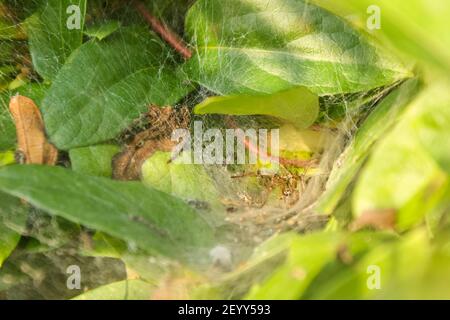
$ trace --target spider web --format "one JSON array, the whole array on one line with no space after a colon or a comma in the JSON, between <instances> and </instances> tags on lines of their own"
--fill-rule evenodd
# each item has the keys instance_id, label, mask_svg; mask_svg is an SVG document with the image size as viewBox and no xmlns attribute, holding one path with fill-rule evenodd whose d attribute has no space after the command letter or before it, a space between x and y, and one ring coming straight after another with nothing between
<instances>
[{"instance_id":1,"label":"spider web","mask_svg":"<svg viewBox=\"0 0 450 320\"><path fill-rule=\"evenodd\" d=\"M219 227L219 232L226 232L226 244L233 255L234 264L246 257L254 246L278 232L293 229L304 232L323 226L323 218L315 216L313 208L315 202L323 191L328 175L336 160L343 151L364 117L390 89L381 87L371 92L320 97L321 106L320 125L331 132L322 153L315 155L320 160L317 173L306 178L301 174L297 176L295 190L299 195L296 201L288 205L282 201L264 205L268 187L279 186L268 177L260 177L254 168L234 166L205 166L204 168L225 200L225 213L234 226L229 230L225 227ZM23 235L21 242L0 271L0 298L10 299L21 298L36 299L70 298L86 290L127 278L126 266L121 260L99 256L80 249L99 239L105 247L115 245L116 241L126 248L127 255L137 255L144 268L154 268L154 260L145 255L140 256L133 246L110 238L106 235L96 235L94 231L75 225L36 209L30 207L26 230L20 230L14 225L9 227ZM38 102L49 85L34 71L26 40L0 39L2 49L8 47L11 54L4 58L0 53L2 67L6 64L10 69L1 69L0 78L9 80L7 89L3 86L0 119L8 119L7 104L9 97L17 93L30 96ZM118 19L123 27L137 24L148 26L128 1L114 0L102 1L89 1L86 25L90 25ZM193 0L160 1L144 1L154 15L160 18L178 34L184 37L184 17ZM36 0L30 1L10 0L2 2L8 4L9 11L2 11L3 19L10 23L11 28L20 27L22 22L36 11L42 1ZM274 119L262 116L243 116L234 118L239 128L277 128L281 124ZM176 111L186 105L190 110L204 99L217 94L207 89L199 87L173 106ZM83 271L83 288L75 291L66 288L66 267L70 265L79 265ZM223 128L227 116L215 115L191 115L191 124L198 120L203 121L205 128ZM129 128L116 138L116 142L122 145L127 144L123 134L134 135L149 127L156 128L143 117L130 124ZM0 121L2 136L9 135L5 144L13 139L11 121ZM168 64L181 60L175 52L170 52L161 62L161 70ZM70 167L68 156L63 153L60 165ZM280 174L291 177L295 175L284 168ZM240 34L236 36L236 42L244 40L247 34ZM249 176L236 179L236 175L251 172ZM249 188L248 183L258 183L256 190ZM164 260L156 264L172 264ZM208 273L212 269L208 268L202 272ZM295 219L294 227L290 222Z\"/></svg>"}]
</instances>

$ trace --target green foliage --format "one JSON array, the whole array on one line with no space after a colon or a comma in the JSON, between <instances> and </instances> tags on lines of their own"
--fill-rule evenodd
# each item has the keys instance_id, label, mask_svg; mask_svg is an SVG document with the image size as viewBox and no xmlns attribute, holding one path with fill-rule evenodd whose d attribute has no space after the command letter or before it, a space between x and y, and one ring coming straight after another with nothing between
<instances>
[{"instance_id":1,"label":"green foliage","mask_svg":"<svg viewBox=\"0 0 450 320\"><path fill-rule=\"evenodd\" d=\"M59 70L70 55L74 51L82 44L82 40L84 21L86 6L86 0L46 0L42 2L40 10L27 21L27 29L29 40L30 50L34 67L41 76L48 80L54 79ZM76 28L72 29L67 27L69 15L66 11L72 5L77 6L80 10L80 28Z\"/></svg>"},{"instance_id":2,"label":"green foliage","mask_svg":"<svg viewBox=\"0 0 450 320\"><path fill-rule=\"evenodd\" d=\"M339 246L339 236L329 233L319 233L298 238L291 242L287 259L285 263L274 271L272 275L261 285L255 285L246 297L246 299L296 299L302 296L304 292L313 279L317 276L324 266L335 258L338 244Z\"/></svg>"},{"instance_id":3,"label":"green foliage","mask_svg":"<svg viewBox=\"0 0 450 320\"><path fill-rule=\"evenodd\" d=\"M358 216L368 211L374 211L386 209L400 210L398 221L402 229L407 228L417 223L427 212L424 207L427 202L436 202L433 194L439 195L438 190L445 188L449 173L442 172L448 167L448 155L440 150L448 143L442 130L443 126L448 130L450 123L446 106L450 105L450 100L447 94L443 94L441 86L427 88L409 107L408 111L397 126L377 147L357 183L353 203L354 214ZM416 198L413 207L408 203ZM442 139L442 143L437 147L438 139ZM401 211L408 204L408 211Z\"/></svg>"},{"instance_id":4,"label":"green foliage","mask_svg":"<svg viewBox=\"0 0 450 320\"><path fill-rule=\"evenodd\" d=\"M247 1L233 0L229 1L199 0L189 11L186 22L186 29L195 44L197 56L190 60L188 71L200 84L217 93L225 95L243 93L251 94L272 93L298 86L304 86L318 94L331 94L364 91L389 84L411 75L408 71L397 62L393 60L363 34L359 33L343 20L320 8L304 0L257 0Z\"/></svg>"},{"instance_id":5,"label":"green foliage","mask_svg":"<svg viewBox=\"0 0 450 320\"><path fill-rule=\"evenodd\" d=\"M373 35L381 41L385 47L394 49L401 54L413 61L417 60L426 65L425 72L448 74L450 69L450 54L448 48L450 44L450 34L442 31L448 29L448 17L450 13L450 4L446 1L435 1L431 3L425 0L411 0L405 8L401 1L383 0L354 0L337 2L332 0L312 0L316 3L340 15L351 15L361 27L365 27L367 16L367 7L376 6L380 9L382 24L380 29L374 31Z\"/></svg>"},{"instance_id":6,"label":"green foliage","mask_svg":"<svg viewBox=\"0 0 450 320\"><path fill-rule=\"evenodd\" d=\"M25 226L27 218L27 208L16 198L0 192L0 201L1 205L0 210L0 268L4 261L14 249L20 240L20 234L23 230Z\"/></svg>"},{"instance_id":7,"label":"green foliage","mask_svg":"<svg viewBox=\"0 0 450 320\"><path fill-rule=\"evenodd\" d=\"M396 123L418 88L418 79L411 79L402 84L381 101L380 103L364 122L356 133L352 141L344 152L340 161L342 165L334 168L330 175L328 182L327 189L319 201L318 208L319 212L326 214L331 214L336 208L339 202L370 154L369 153L375 142L385 135L392 127ZM383 161L388 167L393 163Z\"/></svg>"},{"instance_id":8,"label":"green foliage","mask_svg":"<svg viewBox=\"0 0 450 320\"><path fill-rule=\"evenodd\" d=\"M449 275L441 268L450 264L450 255L445 250L432 248L425 230L419 229L400 239L388 234L367 232L351 234L321 233L304 236L298 236L292 243L285 260L267 279L253 287L247 298L296 299L382 299L441 298L448 297L448 290L441 285L442 279L448 279ZM430 288L433 292L425 292L422 288ZM376 289L371 285L378 285ZM432 276L433 271L437 276Z\"/></svg>"},{"instance_id":9,"label":"green foliage","mask_svg":"<svg viewBox=\"0 0 450 320\"><path fill-rule=\"evenodd\" d=\"M145 161L142 167L142 182L146 185L162 191L168 193L192 203L194 207L198 207L198 211L207 212L205 219L217 218L217 212L222 211L222 205L220 201L220 194L213 180L202 165L187 165L175 162L180 158L169 164L171 157L170 153L157 152ZM190 157L191 153L183 153L179 157Z\"/></svg>"},{"instance_id":10,"label":"green foliage","mask_svg":"<svg viewBox=\"0 0 450 320\"><path fill-rule=\"evenodd\" d=\"M148 105L152 103L161 106L173 104L189 92L189 87L182 84L182 76L169 61L167 66L160 65L161 61L168 58L168 53L163 44L142 28L132 28L123 30L100 42L92 40L84 44L71 58L70 63L66 64L58 75L43 102L42 108L47 130L51 140L58 148L65 149L84 146L105 141L115 137L142 113L146 111ZM96 64L96 68L91 67Z\"/></svg>"},{"instance_id":11,"label":"green foliage","mask_svg":"<svg viewBox=\"0 0 450 320\"><path fill-rule=\"evenodd\" d=\"M213 113L218 114L241 115L266 115L276 117L293 124L300 129L307 128L313 124L317 118L319 111L319 102L318 97L305 88L300 87L284 91L269 95L243 95L208 98L200 104L195 107L195 113L200 114L209 114Z\"/></svg>"},{"instance_id":12,"label":"green foliage","mask_svg":"<svg viewBox=\"0 0 450 320\"><path fill-rule=\"evenodd\" d=\"M112 158L120 152L120 148L115 145L100 145L96 146L86 147L81 148L71 149L69 153L73 171L88 175L111 178L112 176Z\"/></svg>"},{"instance_id":13,"label":"green foliage","mask_svg":"<svg viewBox=\"0 0 450 320\"><path fill-rule=\"evenodd\" d=\"M0 0L0 298L146 299L183 292L183 298L218 299L382 299L449 298L450 265L449 238L450 190L450 145L449 44L448 1L411 0L408 4L391 0L171 0L142 1L153 15L172 27L192 51L193 57L184 62L176 51L155 34L131 3L124 1L77 0ZM225 129L225 117L246 128L280 128L281 171L275 176L262 175L254 165L219 166L179 164L166 149L173 129L190 126L195 119ZM42 112L47 138L60 150L57 166L15 165L16 130L7 105L15 93L31 98ZM89 291L66 292L64 267L69 263L92 269ZM115 169L134 169L135 163L142 163L140 181L113 181ZM353 231L368 216L376 223L387 211L395 216L389 232L375 223L363 225L365 230ZM68 29L69 5L80 6L80 28ZM369 30L366 22L372 17L368 6L381 9L381 29ZM43 285L48 277L65 281ZM298 203L289 203L293 195L300 197ZM379 288L373 289L378 269Z\"/></svg>"},{"instance_id":14,"label":"green foliage","mask_svg":"<svg viewBox=\"0 0 450 320\"><path fill-rule=\"evenodd\" d=\"M50 213L97 230L102 231L135 244L150 253L159 253L173 257L184 258L193 253L193 249L209 246L213 240L212 228L198 216L196 212L180 200L159 191L148 188L137 182L116 182L109 179L85 176L66 169L41 166L11 166L0 169L0 190L12 195L23 198L35 206Z\"/></svg>"},{"instance_id":15,"label":"green foliage","mask_svg":"<svg viewBox=\"0 0 450 320\"><path fill-rule=\"evenodd\" d=\"M120 22L116 21L109 21L99 25L95 25L87 27L84 33L90 37L97 38L98 40L102 40L110 35L116 31L121 27Z\"/></svg>"},{"instance_id":16,"label":"green foliage","mask_svg":"<svg viewBox=\"0 0 450 320\"><path fill-rule=\"evenodd\" d=\"M1 131L0 138L0 151L4 151L14 147L15 142L16 138L15 133L15 128L13 123L12 118L8 110L8 103L5 102L7 101L9 102L5 95L0 95L0 133Z\"/></svg>"}]
</instances>

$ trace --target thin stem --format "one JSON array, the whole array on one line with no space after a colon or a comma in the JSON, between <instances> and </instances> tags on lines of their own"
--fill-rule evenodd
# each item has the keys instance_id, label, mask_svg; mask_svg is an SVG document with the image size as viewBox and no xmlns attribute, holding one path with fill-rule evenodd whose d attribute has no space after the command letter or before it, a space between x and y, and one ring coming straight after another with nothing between
<instances>
[{"instance_id":1,"label":"thin stem","mask_svg":"<svg viewBox=\"0 0 450 320\"><path fill-rule=\"evenodd\" d=\"M153 31L160 35L162 39L166 41L170 46L180 54L187 60L192 57L192 52L187 46L181 38L167 26L160 21L154 16L153 16L142 2L138 0L133 0L132 3L136 9L147 22L149 24Z\"/></svg>"}]
</instances>

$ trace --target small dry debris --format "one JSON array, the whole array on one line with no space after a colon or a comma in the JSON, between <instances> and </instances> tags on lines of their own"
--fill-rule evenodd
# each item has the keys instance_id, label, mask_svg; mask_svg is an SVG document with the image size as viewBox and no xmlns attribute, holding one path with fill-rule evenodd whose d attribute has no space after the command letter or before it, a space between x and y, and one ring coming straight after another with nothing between
<instances>
[{"instance_id":1,"label":"small dry debris","mask_svg":"<svg viewBox=\"0 0 450 320\"><path fill-rule=\"evenodd\" d=\"M171 136L174 129L181 128L187 128L189 125L190 117L189 110L185 107L178 110L171 107L165 107L161 108L157 106L151 106L148 113L140 120L144 122L144 130L134 135L129 143L125 146L124 151L115 157L113 161L113 177L118 180L139 180L143 163L153 154L158 151L170 152L176 144L171 140Z\"/></svg>"}]
</instances>

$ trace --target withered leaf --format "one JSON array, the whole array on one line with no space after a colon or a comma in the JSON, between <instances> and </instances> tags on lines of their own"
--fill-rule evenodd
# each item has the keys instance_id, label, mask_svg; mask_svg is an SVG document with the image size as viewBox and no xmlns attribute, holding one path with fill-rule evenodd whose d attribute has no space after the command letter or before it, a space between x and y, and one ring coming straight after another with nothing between
<instances>
[{"instance_id":1,"label":"withered leaf","mask_svg":"<svg viewBox=\"0 0 450 320\"><path fill-rule=\"evenodd\" d=\"M350 228L355 231L361 229L365 227L372 227L379 230L394 230L396 221L396 210L392 209L388 209L384 210L380 210L368 211L364 213L356 220L351 224Z\"/></svg>"},{"instance_id":2,"label":"withered leaf","mask_svg":"<svg viewBox=\"0 0 450 320\"><path fill-rule=\"evenodd\" d=\"M23 163L28 164L36 164L55 165L57 161L58 153L57 149L51 144L47 140L45 133L45 129L42 117L40 111L34 102L30 99L24 96L17 95L11 98L9 108L15 122L18 144L17 152L23 156Z\"/></svg>"}]
</instances>

